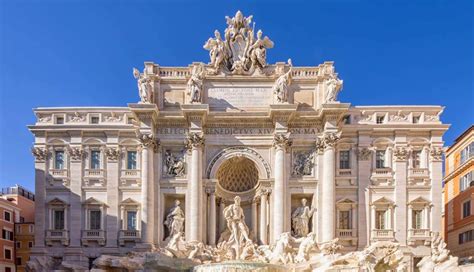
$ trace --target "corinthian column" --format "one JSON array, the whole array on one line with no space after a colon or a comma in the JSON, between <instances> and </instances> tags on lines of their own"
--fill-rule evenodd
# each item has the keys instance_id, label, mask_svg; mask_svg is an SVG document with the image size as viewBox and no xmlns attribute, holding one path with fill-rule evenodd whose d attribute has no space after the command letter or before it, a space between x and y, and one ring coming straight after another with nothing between
<instances>
[{"instance_id":1,"label":"corinthian column","mask_svg":"<svg viewBox=\"0 0 474 272\"><path fill-rule=\"evenodd\" d=\"M142 243L151 245L153 242L153 183L152 179L153 177L152 170L153 172L153 160L149 158L153 155L154 150L157 146L157 142L154 137L151 133L149 134L143 134L139 135L139 139L141 143L141 194L142 198L141 203L141 213L140 213L142 225L141 224Z\"/></svg>"},{"instance_id":2,"label":"corinthian column","mask_svg":"<svg viewBox=\"0 0 474 272\"><path fill-rule=\"evenodd\" d=\"M202 148L204 144L204 138L202 134L193 132L188 134L186 144L188 149L191 150L191 167L189 179L187 195L188 199L186 201L189 206L189 231L186 237L188 241L202 241L202 220L201 216L202 206L201 196L202 184L201 166L202 152Z\"/></svg>"},{"instance_id":3,"label":"corinthian column","mask_svg":"<svg viewBox=\"0 0 474 272\"><path fill-rule=\"evenodd\" d=\"M274 140L273 145L275 149L275 164L274 180L273 203L273 230L272 241L274 241L284 232L285 220L285 202L286 196L285 192L286 188L285 167L285 155L287 148L291 146L292 143L289 139L288 134L279 133L274 135Z\"/></svg>"},{"instance_id":4,"label":"corinthian column","mask_svg":"<svg viewBox=\"0 0 474 272\"><path fill-rule=\"evenodd\" d=\"M324 146L323 160L324 162L322 180L322 205L321 210L323 221L321 225L322 227L322 242L326 242L335 238L335 145L340 137L340 133L329 132L331 133L325 133L318 142Z\"/></svg>"}]
</instances>

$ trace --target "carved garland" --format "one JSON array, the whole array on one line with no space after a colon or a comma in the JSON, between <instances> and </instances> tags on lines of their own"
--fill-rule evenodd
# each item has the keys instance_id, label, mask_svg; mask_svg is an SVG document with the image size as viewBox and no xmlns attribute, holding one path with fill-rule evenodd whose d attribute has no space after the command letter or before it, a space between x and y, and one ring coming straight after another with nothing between
<instances>
[{"instance_id":1,"label":"carved garland","mask_svg":"<svg viewBox=\"0 0 474 272\"><path fill-rule=\"evenodd\" d=\"M35 157L35 161L39 162L43 162L47 159L48 155L48 151L45 148L33 147L31 151L32 151L32 155Z\"/></svg>"},{"instance_id":2,"label":"carved garland","mask_svg":"<svg viewBox=\"0 0 474 272\"><path fill-rule=\"evenodd\" d=\"M444 152L442 148L443 147L432 147L430 151L430 156L432 161L442 161L442 157Z\"/></svg>"},{"instance_id":3,"label":"carved garland","mask_svg":"<svg viewBox=\"0 0 474 272\"><path fill-rule=\"evenodd\" d=\"M393 155L394 155L397 161L404 161L408 159L409 154L409 150L405 147L396 147L398 148L394 149Z\"/></svg>"},{"instance_id":4,"label":"carved garland","mask_svg":"<svg viewBox=\"0 0 474 272\"><path fill-rule=\"evenodd\" d=\"M362 147L364 148L359 149L357 153L358 159L361 161L366 161L370 159L371 151L366 147Z\"/></svg>"},{"instance_id":5,"label":"carved garland","mask_svg":"<svg viewBox=\"0 0 474 272\"><path fill-rule=\"evenodd\" d=\"M111 148L105 148L105 154L108 160L111 161L117 161L119 159L121 152L118 148L109 147Z\"/></svg>"},{"instance_id":6,"label":"carved garland","mask_svg":"<svg viewBox=\"0 0 474 272\"><path fill-rule=\"evenodd\" d=\"M71 159L71 161L81 161L83 158L85 153L83 149L80 147L71 147L67 149L68 154Z\"/></svg>"}]
</instances>

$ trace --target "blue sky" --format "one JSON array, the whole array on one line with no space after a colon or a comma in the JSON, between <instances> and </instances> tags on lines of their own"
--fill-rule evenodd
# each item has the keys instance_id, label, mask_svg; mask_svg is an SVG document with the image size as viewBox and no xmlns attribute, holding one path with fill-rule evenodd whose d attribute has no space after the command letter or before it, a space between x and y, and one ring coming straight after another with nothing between
<instances>
[{"instance_id":1,"label":"blue sky","mask_svg":"<svg viewBox=\"0 0 474 272\"><path fill-rule=\"evenodd\" d=\"M143 61L152 61L165 66L183 66L195 61L208 61L208 52L201 47L216 28L222 31L225 27L224 15L233 15L239 8L245 15L253 14L257 26L275 42L275 47L268 52L268 61L272 63L290 58L296 66L315 66L327 60L335 61L336 70L344 81L344 89L339 96L340 100L355 105L384 105L388 104L427 105L440 105L447 106L441 120L452 125L445 137L446 145L451 144L455 137L474 123L473 44L473 1L355 1L345 0L300 2L240 1L191 2L179 1L50 1L0 1L0 186L4 187L18 183L34 189L34 173L33 158L30 152L33 138L26 126L34 123L33 108L43 106L123 106L138 99L135 80L132 75L132 67L143 68Z\"/></svg>"}]
</instances>

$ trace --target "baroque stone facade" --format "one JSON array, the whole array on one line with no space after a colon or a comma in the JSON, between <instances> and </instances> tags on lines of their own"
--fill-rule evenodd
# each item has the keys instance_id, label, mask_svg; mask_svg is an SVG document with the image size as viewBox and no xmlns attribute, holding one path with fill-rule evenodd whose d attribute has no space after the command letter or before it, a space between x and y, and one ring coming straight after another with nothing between
<instances>
[{"instance_id":1,"label":"baroque stone facade","mask_svg":"<svg viewBox=\"0 0 474 272\"><path fill-rule=\"evenodd\" d=\"M432 234L440 232L442 163L437 155L443 146L442 136L448 127L438 119L444 108L437 106L354 106L336 100L343 84L330 61L313 67L294 67L291 61L272 64L266 62L267 51L274 43L260 31L254 33L251 16L245 17L239 12L232 18L228 17L224 37L218 32L203 45L210 53L210 63L194 63L186 67L166 67L147 61L142 73L134 69L140 100L125 107L65 108L38 108L34 111L39 120L28 128L35 136L34 150L36 177L36 217L35 256L62 258L64 264L82 266L104 254L123 255L131 251L165 250L174 257L185 257L202 262L244 258L273 263L305 263L314 254L338 254L367 249L396 247L402 254L396 263L403 261L409 272L422 257L431 255ZM355 257L345 256L340 262Z\"/></svg>"}]
</instances>

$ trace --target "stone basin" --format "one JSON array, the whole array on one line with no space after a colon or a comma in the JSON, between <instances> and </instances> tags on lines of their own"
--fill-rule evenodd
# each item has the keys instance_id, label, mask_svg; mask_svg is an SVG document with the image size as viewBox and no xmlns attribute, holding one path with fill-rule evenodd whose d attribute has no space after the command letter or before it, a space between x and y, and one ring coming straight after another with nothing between
<instances>
[{"instance_id":1,"label":"stone basin","mask_svg":"<svg viewBox=\"0 0 474 272\"><path fill-rule=\"evenodd\" d=\"M221 263L215 263L199 265L194 267L192 271L197 272L232 272L251 271L266 272L264 271L278 272L289 271L285 266L272 264L268 264L260 262L242 261L226 261Z\"/></svg>"}]
</instances>

